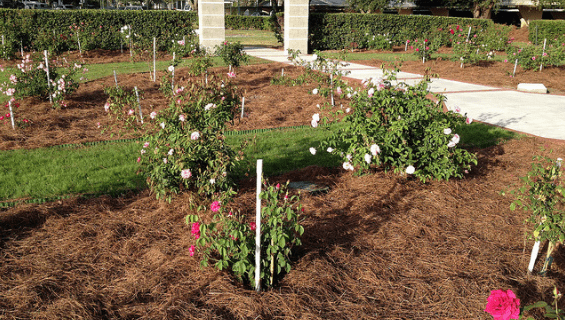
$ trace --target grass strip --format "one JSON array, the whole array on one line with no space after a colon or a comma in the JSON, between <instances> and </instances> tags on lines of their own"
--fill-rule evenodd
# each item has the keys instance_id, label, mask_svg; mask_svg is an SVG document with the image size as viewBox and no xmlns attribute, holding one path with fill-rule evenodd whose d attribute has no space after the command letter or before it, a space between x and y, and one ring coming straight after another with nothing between
<instances>
[{"instance_id":1,"label":"grass strip","mask_svg":"<svg viewBox=\"0 0 565 320\"><path fill-rule=\"evenodd\" d=\"M139 155L142 139L125 139L121 140L108 141L43 148L4 151L0 152L0 173L3 177L0 187L0 207L12 206L22 202L40 203L59 199L73 195L95 196L103 194L117 194L146 188L145 178L136 174L139 167L136 160ZM340 157L318 149L316 155L310 154L309 147L318 148L319 143L325 140L343 125L338 125L315 129L307 126L228 132L225 140L236 150L247 140L244 150L245 158L234 170L234 178L239 179L254 175L256 159L263 159L265 176L272 176L313 165L328 167L340 166ZM476 122L457 129L461 137L461 143L466 146L484 148L519 136L515 133L496 127Z\"/></svg>"}]
</instances>

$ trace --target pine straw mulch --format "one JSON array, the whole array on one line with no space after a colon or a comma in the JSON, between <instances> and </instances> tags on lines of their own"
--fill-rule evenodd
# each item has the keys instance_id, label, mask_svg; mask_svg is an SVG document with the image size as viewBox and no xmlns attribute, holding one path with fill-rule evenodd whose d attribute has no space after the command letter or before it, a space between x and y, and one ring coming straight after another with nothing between
<instances>
[{"instance_id":1,"label":"pine straw mulch","mask_svg":"<svg viewBox=\"0 0 565 320\"><path fill-rule=\"evenodd\" d=\"M286 318L307 319L491 319L483 310L491 289L513 289L526 305L542 299L549 301L554 284L563 289L565 282L565 252L562 246L558 248L552 270L547 277L526 274L532 241L524 241L524 213L509 211L510 196L503 196L499 192L516 182L529 168L531 158L542 146L555 149L554 157L565 155L565 144L529 137L478 151L479 164L466 179L423 184L413 179L379 171L374 174L357 177L340 169L309 167L272 178L270 182L300 181L307 180L331 188L327 194L316 195L302 194L305 210L303 246L295 248L292 271L282 279L277 288L258 293L239 283L228 273L209 268L199 269L198 256L188 257L188 247L196 242L182 218L193 212L189 205L189 194L180 195L172 204L156 201L147 191L118 198L73 199L40 205L26 205L1 212L0 317L8 319L266 319ZM242 181L234 205L250 215L253 209L254 181Z\"/></svg>"}]
</instances>

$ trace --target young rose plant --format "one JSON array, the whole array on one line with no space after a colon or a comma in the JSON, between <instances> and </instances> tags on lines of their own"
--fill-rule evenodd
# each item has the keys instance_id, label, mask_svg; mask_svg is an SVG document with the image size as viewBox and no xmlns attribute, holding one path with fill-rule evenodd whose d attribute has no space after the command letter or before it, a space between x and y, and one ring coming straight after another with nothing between
<instances>
[{"instance_id":1,"label":"young rose plant","mask_svg":"<svg viewBox=\"0 0 565 320\"><path fill-rule=\"evenodd\" d=\"M112 86L104 88L104 93L108 95L108 98L104 106L104 110L108 113L108 116L118 121L123 128L129 130L133 129L136 130L141 126L141 120L138 112L137 97L134 89L129 92L120 86ZM141 100L143 97L143 91L138 91Z\"/></svg>"},{"instance_id":2,"label":"young rose plant","mask_svg":"<svg viewBox=\"0 0 565 320\"><path fill-rule=\"evenodd\" d=\"M203 87L200 83L185 83L184 86L176 86L168 108L162 111L150 114L151 122L155 127L146 138L146 142L140 156L141 171L146 175L151 189L157 197L171 199L171 195L185 189L194 191L203 196L210 196L217 192L228 192L232 189L233 185L229 175L239 157L225 141L224 133L227 122L233 120L235 114L239 113L239 97L236 90L229 81L211 75L207 87Z\"/></svg>"},{"instance_id":3,"label":"young rose plant","mask_svg":"<svg viewBox=\"0 0 565 320\"><path fill-rule=\"evenodd\" d=\"M516 196L516 200L511 204L510 209L522 208L525 212L530 212L531 216L527 218L525 222L533 225L533 230L530 236L537 241L542 241L547 240L554 244L565 241L565 185L562 178L563 174L562 159L558 158L557 160L546 157L538 156L533 157L532 169L526 176L521 178L523 184L519 189L510 191Z\"/></svg>"},{"instance_id":4,"label":"young rose plant","mask_svg":"<svg viewBox=\"0 0 565 320\"><path fill-rule=\"evenodd\" d=\"M427 81L414 86L403 84L392 86L388 80L383 83L368 80L366 89L352 96L352 113L346 113L342 120L346 127L340 130L322 144L321 149L331 148L333 154L342 154L344 168L360 173L374 166L384 165L385 170L392 169L396 172L406 172L414 175L424 182L431 179L448 179L452 177L462 178L471 168L471 164L477 164L476 156L459 147L460 136L456 132L458 127L471 122L470 118L466 118L456 112L443 112L442 108L443 96L437 95L438 102L428 99ZM344 113L340 109L337 113Z\"/></svg>"},{"instance_id":5,"label":"young rose plant","mask_svg":"<svg viewBox=\"0 0 565 320\"><path fill-rule=\"evenodd\" d=\"M213 202L209 210L216 212L210 223L202 223L197 215L189 215L185 219L196 239L196 247L191 247L190 252L192 256L199 247L202 254L201 266L206 267L211 261L218 270L230 269L240 281L247 281L251 286L255 286L255 233L256 225L254 219L228 210L223 204ZM300 215L302 211L299 196L290 196L287 190L288 181L286 185L269 185L264 182L264 190L260 196L262 200L261 221L261 266L260 275L263 286L272 287L280 278L284 274L291 271L290 257L293 247L301 244L300 238L305 230L300 224Z\"/></svg>"},{"instance_id":6,"label":"young rose plant","mask_svg":"<svg viewBox=\"0 0 565 320\"><path fill-rule=\"evenodd\" d=\"M225 41L223 44L215 47L215 54L223 60L226 65L234 67L238 67L242 64L248 64L249 57L243 50L243 45L239 42L231 42Z\"/></svg>"}]
</instances>

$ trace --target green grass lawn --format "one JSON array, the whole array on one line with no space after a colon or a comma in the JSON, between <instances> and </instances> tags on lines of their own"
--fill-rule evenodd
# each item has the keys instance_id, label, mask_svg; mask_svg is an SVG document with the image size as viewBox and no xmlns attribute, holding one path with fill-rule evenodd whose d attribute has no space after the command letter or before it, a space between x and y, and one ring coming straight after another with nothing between
<instances>
[{"instance_id":1,"label":"green grass lawn","mask_svg":"<svg viewBox=\"0 0 565 320\"><path fill-rule=\"evenodd\" d=\"M284 44L279 43L274 35L273 31L261 30L233 30L225 29L226 41L239 42L246 46L254 46L277 47L282 47Z\"/></svg>"},{"instance_id":2,"label":"green grass lawn","mask_svg":"<svg viewBox=\"0 0 565 320\"><path fill-rule=\"evenodd\" d=\"M87 146L83 145L6 151L0 151L0 173L3 178L0 187L0 201L8 201L18 199L48 198L72 194L113 194L125 191L146 188L145 179L136 173L139 167L136 161L143 143L139 141L126 141L128 142L102 143ZM233 173L235 179L243 178L247 174L251 176L255 174L255 164L257 159L263 159L265 176L275 175L312 165L331 167L340 166L340 158L319 149L315 156L310 153L309 148L316 147L342 125L338 125L316 129L307 127L228 133L226 137L228 144L237 149L245 139L249 142L244 150L245 158L235 169ZM512 132L496 127L479 123L474 123L457 129L461 137L461 142L464 146L484 148L520 136Z\"/></svg>"}]
</instances>

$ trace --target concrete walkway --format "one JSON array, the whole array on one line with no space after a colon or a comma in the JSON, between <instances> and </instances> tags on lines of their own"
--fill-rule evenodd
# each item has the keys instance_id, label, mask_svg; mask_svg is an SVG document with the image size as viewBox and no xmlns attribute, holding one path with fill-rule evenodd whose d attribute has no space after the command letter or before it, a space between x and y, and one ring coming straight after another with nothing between
<instances>
[{"instance_id":1,"label":"concrete walkway","mask_svg":"<svg viewBox=\"0 0 565 320\"><path fill-rule=\"evenodd\" d=\"M478 85L443 79L432 79L430 91L443 94L447 98L446 102L448 109L453 110L458 107L470 117L475 120L526 133L546 138L565 140L565 96L519 92L514 90ZM249 55L267 60L286 63L290 63L285 52L281 50L259 47L248 47L244 50ZM350 71L347 77L360 80L368 78L379 78L384 75L380 68L351 63L344 70ZM422 79L422 75L400 72L397 75L398 80L413 85ZM313 61L312 55L300 55L306 61Z\"/></svg>"}]
</instances>

